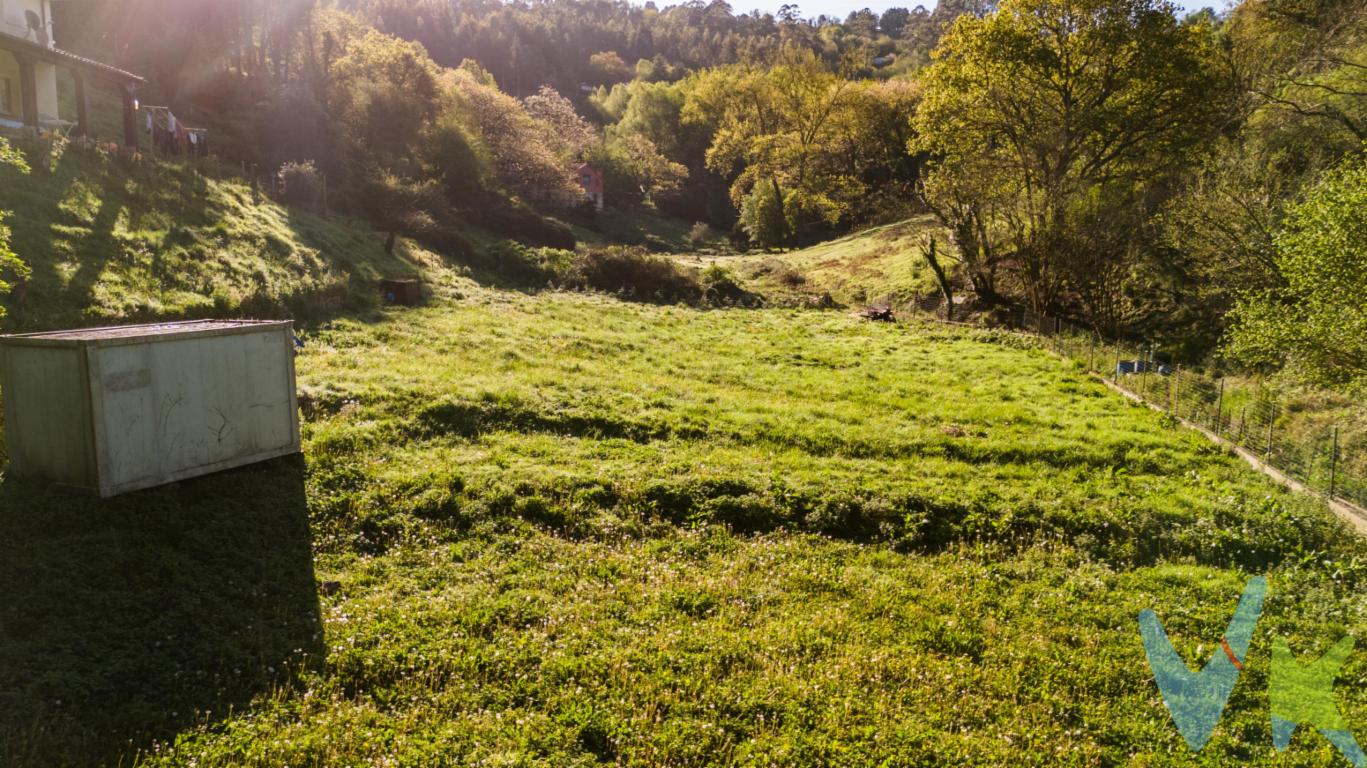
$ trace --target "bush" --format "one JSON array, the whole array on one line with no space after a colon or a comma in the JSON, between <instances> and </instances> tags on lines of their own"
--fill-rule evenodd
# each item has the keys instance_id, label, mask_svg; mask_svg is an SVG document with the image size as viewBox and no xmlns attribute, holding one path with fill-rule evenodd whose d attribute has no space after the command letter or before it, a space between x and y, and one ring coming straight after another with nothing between
<instances>
[{"instance_id":1,"label":"bush","mask_svg":"<svg viewBox=\"0 0 1367 768\"><path fill-rule=\"evenodd\" d=\"M475 254L475 249L472 243L461 233L454 222L439 222L424 231L416 233L414 237L427 248L446 258L461 261L470 261Z\"/></svg>"},{"instance_id":2,"label":"bush","mask_svg":"<svg viewBox=\"0 0 1367 768\"><path fill-rule=\"evenodd\" d=\"M487 267L496 274L519 285L541 287L552 284L566 284L572 282L575 254L570 251L552 248L530 248L512 240L506 240L492 246L487 252Z\"/></svg>"},{"instance_id":3,"label":"bush","mask_svg":"<svg viewBox=\"0 0 1367 768\"><path fill-rule=\"evenodd\" d=\"M638 248L613 247L591 251L580 255L576 261L572 281L582 286L604 291L624 294L630 298L661 303L697 303L703 297L703 289L695 277L685 272L673 260L650 254Z\"/></svg>"},{"instance_id":4,"label":"bush","mask_svg":"<svg viewBox=\"0 0 1367 768\"><path fill-rule=\"evenodd\" d=\"M577 244L574 234L567 226L557 221L544 217L523 204L510 203L506 205L489 207L479 213L480 224L491 231L526 245L572 250Z\"/></svg>"},{"instance_id":5,"label":"bush","mask_svg":"<svg viewBox=\"0 0 1367 768\"><path fill-rule=\"evenodd\" d=\"M696 222L691 228L687 236L687 240L692 246L697 247L707 242L712 236L712 229L706 222Z\"/></svg>"},{"instance_id":6,"label":"bush","mask_svg":"<svg viewBox=\"0 0 1367 768\"><path fill-rule=\"evenodd\" d=\"M702 272L701 281L705 301L714 306L759 306L763 303L761 297L744 289L732 271L713 263Z\"/></svg>"},{"instance_id":7,"label":"bush","mask_svg":"<svg viewBox=\"0 0 1367 768\"><path fill-rule=\"evenodd\" d=\"M282 200L286 205L316 211L322 207L324 184L323 176L312 161L296 162L291 161L283 164L278 173L280 183Z\"/></svg>"}]
</instances>

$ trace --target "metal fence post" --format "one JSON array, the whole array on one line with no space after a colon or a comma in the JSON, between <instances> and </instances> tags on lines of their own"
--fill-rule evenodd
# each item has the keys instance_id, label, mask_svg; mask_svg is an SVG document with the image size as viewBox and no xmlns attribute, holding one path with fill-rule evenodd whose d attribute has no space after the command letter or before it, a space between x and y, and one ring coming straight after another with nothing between
<instances>
[{"instance_id":1,"label":"metal fence post","mask_svg":"<svg viewBox=\"0 0 1367 768\"><path fill-rule=\"evenodd\" d=\"M1269 413L1268 420L1269 418L1267 441L1267 446L1265 456L1270 458L1272 452L1274 435L1275 419L1273 414Z\"/></svg>"},{"instance_id":2,"label":"metal fence post","mask_svg":"<svg viewBox=\"0 0 1367 768\"><path fill-rule=\"evenodd\" d=\"M1214 426L1214 430L1217 436L1222 435L1223 413L1223 402L1225 386L1225 380L1221 378L1219 384L1219 392L1217 400Z\"/></svg>"},{"instance_id":3,"label":"metal fence post","mask_svg":"<svg viewBox=\"0 0 1367 768\"><path fill-rule=\"evenodd\" d=\"M1339 429L1336 424L1333 431L1333 440L1331 452L1331 473L1329 491L1329 496L1331 499L1335 497L1337 489L1337 466L1339 451Z\"/></svg>"},{"instance_id":4,"label":"metal fence post","mask_svg":"<svg viewBox=\"0 0 1367 768\"><path fill-rule=\"evenodd\" d=\"M1180 366L1174 363L1169 390L1169 412L1175 414L1176 410L1176 405L1180 383Z\"/></svg>"},{"instance_id":5,"label":"metal fence post","mask_svg":"<svg viewBox=\"0 0 1367 768\"><path fill-rule=\"evenodd\" d=\"M1244 406L1241 410L1239 421L1239 431L1235 441L1236 444L1243 445L1247 422L1246 421L1247 406Z\"/></svg>"}]
</instances>

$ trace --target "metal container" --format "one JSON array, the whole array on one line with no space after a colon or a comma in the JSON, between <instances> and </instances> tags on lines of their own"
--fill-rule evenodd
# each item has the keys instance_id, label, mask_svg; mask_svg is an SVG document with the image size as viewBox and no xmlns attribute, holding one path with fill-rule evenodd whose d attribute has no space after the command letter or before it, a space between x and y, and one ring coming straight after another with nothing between
<instances>
[{"instance_id":1,"label":"metal container","mask_svg":"<svg viewBox=\"0 0 1367 768\"><path fill-rule=\"evenodd\" d=\"M193 321L0 337L0 385L5 407L5 429L12 473L92 490L108 497L299 452L300 443L291 322Z\"/></svg>"}]
</instances>

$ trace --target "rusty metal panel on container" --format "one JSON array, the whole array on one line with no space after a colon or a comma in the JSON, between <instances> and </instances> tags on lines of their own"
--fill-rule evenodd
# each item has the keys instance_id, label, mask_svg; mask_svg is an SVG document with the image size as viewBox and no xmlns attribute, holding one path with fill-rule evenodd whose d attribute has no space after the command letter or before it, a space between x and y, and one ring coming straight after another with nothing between
<instances>
[{"instance_id":1,"label":"rusty metal panel on container","mask_svg":"<svg viewBox=\"0 0 1367 768\"><path fill-rule=\"evenodd\" d=\"M92 489L110 496L298 452L300 445L290 322L196 321L2 337L0 343L4 353L3 389L13 472ZM60 430L49 429L53 414L59 414Z\"/></svg>"}]
</instances>

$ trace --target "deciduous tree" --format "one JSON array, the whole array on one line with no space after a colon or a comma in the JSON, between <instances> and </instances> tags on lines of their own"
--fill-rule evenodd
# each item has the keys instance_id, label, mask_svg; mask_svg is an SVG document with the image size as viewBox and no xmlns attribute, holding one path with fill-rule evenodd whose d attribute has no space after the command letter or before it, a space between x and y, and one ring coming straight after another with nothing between
<instances>
[{"instance_id":1,"label":"deciduous tree","mask_svg":"<svg viewBox=\"0 0 1367 768\"><path fill-rule=\"evenodd\" d=\"M944 38L925 77L926 93L915 122L918 136L912 146L937 158L926 191L965 253L986 250L1011 264L1023 298L1035 311L1055 310L1070 290L1074 297L1097 289L1091 282L1098 273L1122 278L1135 241L1125 238L1103 242L1084 236L1100 222L1119 223L1123 210L1160 193L1165 179L1185 168L1192 150L1211 135L1216 75L1210 30L1177 22L1172 6L1160 0L1005 0L997 11L985 17L962 15ZM1077 307L1099 326L1106 322L1095 301ZM1122 289L1110 279L1106 291Z\"/></svg>"}]
</instances>

